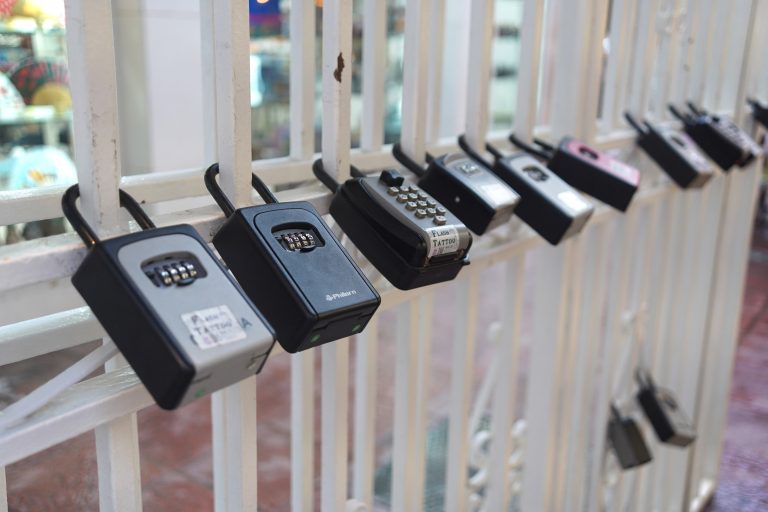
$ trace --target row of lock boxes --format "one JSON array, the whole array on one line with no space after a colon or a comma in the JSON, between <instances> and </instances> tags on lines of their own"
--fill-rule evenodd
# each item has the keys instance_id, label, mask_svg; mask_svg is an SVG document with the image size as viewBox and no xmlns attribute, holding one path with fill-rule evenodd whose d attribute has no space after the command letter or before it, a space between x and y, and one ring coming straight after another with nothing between
<instances>
[{"instance_id":1,"label":"row of lock boxes","mask_svg":"<svg viewBox=\"0 0 768 512\"><path fill-rule=\"evenodd\" d=\"M218 165L214 164L204 174L206 186L227 217L212 241L224 265L196 230L187 224L157 228L133 198L120 190L120 203L133 216L143 231L100 241L77 210L78 185L69 188L62 199L63 212L90 250L71 280L155 400L163 408L172 409L259 372L276 340L291 354L361 332L380 304L379 294L309 202L280 203L255 174L251 182L266 204L236 209L217 184ZM460 137L462 152L427 158L427 165L410 158L397 143L392 150L396 159L418 179L410 180L397 170L386 169L375 174L351 167L352 178L339 185L317 160L312 171L333 193L329 212L354 245L391 284L404 290L452 280L466 264L473 237L508 222L514 212L552 245L579 233L595 209L583 192L622 212L628 208L641 180L639 170L567 136L556 147L537 139L532 146L510 134L510 142L525 151L507 154L488 144L485 149L495 157L492 163ZM761 150L737 125L690 106L690 114L673 111L683 122L685 134L626 118L639 131L638 144L682 188L700 187L714 171L692 140L724 170L749 163ZM693 428L673 401L671 393L658 391L645 377L638 399L661 440L683 446L694 440ZM614 406L608 435L623 468L651 460L634 421ZM758 122L760 103L753 104Z\"/></svg>"}]
</instances>

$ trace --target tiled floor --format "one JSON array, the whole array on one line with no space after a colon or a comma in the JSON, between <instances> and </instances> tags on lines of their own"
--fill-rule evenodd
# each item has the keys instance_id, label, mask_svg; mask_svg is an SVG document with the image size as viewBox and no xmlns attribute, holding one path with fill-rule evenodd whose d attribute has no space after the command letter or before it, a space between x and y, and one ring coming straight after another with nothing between
<instances>
[{"instance_id":1,"label":"tiled floor","mask_svg":"<svg viewBox=\"0 0 768 512\"><path fill-rule=\"evenodd\" d=\"M736 363L736 371L729 413L720 483L711 512L768 511L768 358L768 232L757 231L751 260L742 321L742 335ZM210 511L213 505L212 479L210 401L204 398L171 414L151 407L138 415L144 509L148 511L182 512ZM98 486L93 434L89 433L6 468L10 512L85 511L98 510ZM270 361L259 378L258 401L259 435L259 500L264 512L288 511L289 427L290 366L288 357L277 357ZM17 393L27 392L28 381L20 381L33 365L37 374L55 371L49 357L4 368L0 382L0 403ZM431 387L435 399L447 385L450 360L446 344L450 336L441 334L437 325L432 353L437 363L431 369ZM391 426L391 389L380 389L380 406L377 416L378 455L386 452L391 441L388 431ZM440 417L447 405L444 400L431 400L431 418ZM392 382L392 365L380 365L379 382ZM394 344L381 343L379 357L385 359L393 354ZM478 366L487 365L489 354L481 349L477 355ZM319 446L315 445L315 465L319 466ZM78 357L78 353L69 353L66 358ZM381 320L387 330L386 313ZM494 307L484 304L480 311ZM58 365L68 362L60 359Z\"/></svg>"}]
</instances>

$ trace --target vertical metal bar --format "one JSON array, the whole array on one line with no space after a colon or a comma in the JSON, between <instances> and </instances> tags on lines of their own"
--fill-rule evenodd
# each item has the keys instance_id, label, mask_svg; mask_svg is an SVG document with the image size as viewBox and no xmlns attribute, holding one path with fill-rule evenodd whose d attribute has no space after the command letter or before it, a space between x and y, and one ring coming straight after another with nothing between
<instances>
[{"instance_id":1,"label":"vertical metal bar","mask_svg":"<svg viewBox=\"0 0 768 512\"><path fill-rule=\"evenodd\" d=\"M694 43L692 55L690 80L689 81L686 96L697 103L701 103L704 98L704 92L706 83L707 71L710 59L708 57L710 42L710 21L715 10L716 0L701 0L693 3L692 7L697 9L696 25L692 28Z\"/></svg>"},{"instance_id":2,"label":"vertical metal bar","mask_svg":"<svg viewBox=\"0 0 768 512\"><path fill-rule=\"evenodd\" d=\"M564 246L539 248L535 257L539 271L535 284L529 370L526 394L525 416L527 428L521 508L525 511L552 510L550 491L554 482L553 468L554 446L556 442L556 429L553 421L560 382L554 370L560 365L564 324L566 320L568 283L567 265L572 251L572 241L567 241Z\"/></svg>"},{"instance_id":3,"label":"vertical metal bar","mask_svg":"<svg viewBox=\"0 0 768 512\"><path fill-rule=\"evenodd\" d=\"M431 17L432 21L429 32L429 47L433 49L430 53L427 81L427 90L428 102L426 116L426 145L435 144L440 137L442 91L443 93L443 69L445 30L445 0L432 0Z\"/></svg>"},{"instance_id":4,"label":"vertical metal bar","mask_svg":"<svg viewBox=\"0 0 768 512\"><path fill-rule=\"evenodd\" d=\"M430 354L432 341L432 326L434 306L432 293L428 293L421 296L416 310L418 314L417 336L410 341L417 346L416 379L416 385L413 392L416 401L412 432L411 434L414 438L415 454L415 459L410 461L413 465L411 500L408 505L408 510L418 510L422 508L424 503L424 491L426 472L426 457L428 409L429 399Z\"/></svg>"},{"instance_id":5,"label":"vertical metal bar","mask_svg":"<svg viewBox=\"0 0 768 512\"><path fill-rule=\"evenodd\" d=\"M502 370L498 372L492 401L491 431L492 435L489 466L489 479L487 493L486 510L507 510L509 506L509 459L511 450L510 435L514 417L517 390L519 350L522 318L523 300L524 257L519 255L507 261L505 267L504 295L502 299L502 336L499 342L498 356Z\"/></svg>"},{"instance_id":6,"label":"vertical metal bar","mask_svg":"<svg viewBox=\"0 0 768 512\"><path fill-rule=\"evenodd\" d=\"M362 99L363 103L361 129L361 148L365 151L378 151L384 143L385 92L387 40L386 36L387 20L387 4L378 0L364 0L363 9L362 76Z\"/></svg>"},{"instance_id":7,"label":"vertical metal bar","mask_svg":"<svg viewBox=\"0 0 768 512\"><path fill-rule=\"evenodd\" d=\"M611 11L609 42L610 51L607 57L605 72L603 109L603 130L608 133L617 126L622 112L625 107L624 101L631 59L629 57L632 31L629 23L631 8L634 4L628 0L613 0Z\"/></svg>"},{"instance_id":8,"label":"vertical metal bar","mask_svg":"<svg viewBox=\"0 0 768 512\"><path fill-rule=\"evenodd\" d=\"M82 201L83 214L94 230L101 235L116 231L119 224L118 210L119 206L118 193L121 171L116 69L112 10L110 1L85 2L81 0L71 0L66 7L68 60L73 102L74 148ZM99 480L99 501L101 510L142 510L136 415L130 414L98 427L95 431Z\"/></svg>"},{"instance_id":9,"label":"vertical metal bar","mask_svg":"<svg viewBox=\"0 0 768 512\"><path fill-rule=\"evenodd\" d=\"M648 101L653 75L653 65L657 55L656 14L661 0L649 0L645 2L638 2L637 6L639 13L637 37L635 43L634 63L629 97L627 102L631 110L637 114L644 115L648 110Z\"/></svg>"},{"instance_id":10,"label":"vertical metal bar","mask_svg":"<svg viewBox=\"0 0 768 512\"><path fill-rule=\"evenodd\" d=\"M315 131L315 7L314 2L305 1L292 4L290 15L290 104L290 157L299 160L309 160L314 153Z\"/></svg>"},{"instance_id":11,"label":"vertical metal bar","mask_svg":"<svg viewBox=\"0 0 768 512\"><path fill-rule=\"evenodd\" d=\"M596 510L601 507L603 478L602 474L604 455L606 451L606 427L609 416L609 402L614 399L614 373L619 353L621 318L626 300L632 257L632 244L637 226L637 209L630 209L626 216L619 218L616 223L616 242L619 248L612 256L610 279L611 293L605 314L606 322L601 363L602 370L598 379L596 400L593 412L595 420L592 427L591 440L593 455L589 465L587 504L587 510Z\"/></svg>"},{"instance_id":12,"label":"vertical metal bar","mask_svg":"<svg viewBox=\"0 0 768 512\"><path fill-rule=\"evenodd\" d=\"M236 207L250 205L251 141L249 47L248 4L234 0L224 0L207 11L212 14L213 62L203 62L205 67L213 65L213 69L204 69L204 73L213 71L215 77L216 147L220 165L222 188ZM253 377L212 394L212 419L214 482L214 505L217 512L257 509L256 379Z\"/></svg>"},{"instance_id":13,"label":"vertical metal bar","mask_svg":"<svg viewBox=\"0 0 768 512\"><path fill-rule=\"evenodd\" d=\"M356 337L355 388L354 454L353 493L354 498L369 505L373 505L373 495L375 444L375 431L377 376L378 331L378 316L374 316L369 323L364 332Z\"/></svg>"},{"instance_id":14,"label":"vertical metal bar","mask_svg":"<svg viewBox=\"0 0 768 512\"><path fill-rule=\"evenodd\" d=\"M347 498L347 488L348 390L349 342L348 338L321 346L322 371L321 376L321 458L322 470L321 493L321 512L337 512L345 509Z\"/></svg>"},{"instance_id":15,"label":"vertical metal bar","mask_svg":"<svg viewBox=\"0 0 768 512\"><path fill-rule=\"evenodd\" d=\"M352 50L352 0L325 0L323 4L322 77L322 102L323 106L322 129L322 156L325 169L340 181L346 179L350 174L349 159L351 141L350 128L350 106L353 57Z\"/></svg>"},{"instance_id":16,"label":"vertical metal bar","mask_svg":"<svg viewBox=\"0 0 768 512\"><path fill-rule=\"evenodd\" d=\"M494 11L495 0L475 0L471 3L470 20L470 39L468 68L465 77L470 83L467 88L466 103L467 107L466 126L465 133L467 142L474 148L483 148L489 124L489 108L490 80L492 69L492 46Z\"/></svg>"},{"instance_id":17,"label":"vertical metal bar","mask_svg":"<svg viewBox=\"0 0 768 512\"><path fill-rule=\"evenodd\" d=\"M69 77L73 104L74 156L77 169L81 196L81 210L86 220L99 235L115 232L119 225L119 210L118 190L121 173L120 147L114 39L111 2L107 0L69 0L66 5L66 15Z\"/></svg>"},{"instance_id":18,"label":"vertical metal bar","mask_svg":"<svg viewBox=\"0 0 768 512\"><path fill-rule=\"evenodd\" d=\"M254 376L212 395L214 494L214 504L216 512L245 511L257 511L257 453L256 430L256 380Z\"/></svg>"},{"instance_id":19,"label":"vertical metal bar","mask_svg":"<svg viewBox=\"0 0 768 512\"><path fill-rule=\"evenodd\" d=\"M407 0L405 7L405 34L404 38L401 143L403 151L417 162L424 162L425 156L427 95L428 44L431 2L427 0Z\"/></svg>"},{"instance_id":20,"label":"vertical metal bar","mask_svg":"<svg viewBox=\"0 0 768 512\"><path fill-rule=\"evenodd\" d=\"M214 60L216 83L217 144L222 188L236 207L242 207L251 204L251 125L249 47L250 41L248 4L237 0L221 0L213 10Z\"/></svg>"},{"instance_id":21,"label":"vertical metal bar","mask_svg":"<svg viewBox=\"0 0 768 512\"><path fill-rule=\"evenodd\" d=\"M7 488L5 467L0 467L0 512L8 512Z\"/></svg>"},{"instance_id":22,"label":"vertical metal bar","mask_svg":"<svg viewBox=\"0 0 768 512\"><path fill-rule=\"evenodd\" d=\"M399 316L399 325L396 342L394 427L393 431L392 506L393 510L417 510L423 506L423 483L425 444L425 416L427 387L426 370L427 371L429 342L422 334L428 326L423 320L431 321L431 311L424 311L420 300L413 300L403 306Z\"/></svg>"},{"instance_id":23,"label":"vertical metal bar","mask_svg":"<svg viewBox=\"0 0 768 512\"><path fill-rule=\"evenodd\" d=\"M538 0L524 0L523 21L521 25L520 45L521 49L518 75L518 83L516 109L514 124L514 131L521 137L528 138L532 136L536 121L538 92L538 81L541 65L541 53L545 8L545 2ZM481 147L473 149L482 150L485 148Z\"/></svg>"},{"instance_id":24,"label":"vertical metal bar","mask_svg":"<svg viewBox=\"0 0 768 512\"><path fill-rule=\"evenodd\" d=\"M315 351L310 350L294 354L291 359L291 511L300 512L314 509L314 440L315 410L314 405Z\"/></svg>"},{"instance_id":25,"label":"vertical metal bar","mask_svg":"<svg viewBox=\"0 0 768 512\"><path fill-rule=\"evenodd\" d=\"M216 162L218 158L217 133L216 69L214 47L214 28L213 24L214 10L214 0L200 0L201 61L202 65L203 125L203 141L204 145L203 154L206 163Z\"/></svg>"},{"instance_id":26,"label":"vertical metal bar","mask_svg":"<svg viewBox=\"0 0 768 512\"><path fill-rule=\"evenodd\" d=\"M449 420L448 459L446 474L446 488L445 503L447 512L461 512L467 510L467 472L469 432L468 421L472 391L475 337L477 321L478 291L478 279L476 273L470 270L469 275L457 282L456 299L455 333L452 350L451 401Z\"/></svg>"}]
</instances>

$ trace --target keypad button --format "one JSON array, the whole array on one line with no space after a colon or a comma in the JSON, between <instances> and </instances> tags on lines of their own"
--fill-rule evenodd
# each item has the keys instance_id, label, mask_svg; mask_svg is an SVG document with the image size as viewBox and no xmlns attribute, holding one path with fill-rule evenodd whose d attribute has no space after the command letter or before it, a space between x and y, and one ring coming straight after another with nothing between
<instances>
[{"instance_id":1,"label":"keypad button","mask_svg":"<svg viewBox=\"0 0 768 512\"><path fill-rule=\"evenodd\" d=\"M435 208L427 208L426 212L429 217L434 217L436 214L437 213Z\"/></svg>"},{"instance_id":2,"label":"keypad button","mask_svg":"<svg viewBox=\"0 0 768 512\"><path fill-rule=\"evenodd\" d=\"M446 217L445 217L441 215L437 215L439 216L435 216L433 220L434 224L438 225L442 225L446 224L447 220Z\"/></svg>"},{"instance_id":3,"label":"keypad button","mask_svg":"<svg viewBox=\"0 0 768 512\"><path fill-rule=\"evenodd\" d=\"M415 203L416 202L410 201L405 205L407 210L412 211L416 209L417 208L417 204Z\"/></svg>"},{"instance_id":4,"label":"keypad button","mask_svg":"<svg viewBox=\"0 0 768 512\"><path fill-rule=\"evenodd\" d=\"M447 212L446 208L445 208L441 206L436 206L436 210L439 215L445 215Z\"/></svg>"},{"instance_id":5,"label":"keypad button","mask_svg":"<svg viewBox=\"0 0 768 512\"><path fill-rule=\"evenodd\" d=\"M422 201L418 201L417 204L419 208L426 208L428 207L428 203L426 201L420 200Z\"/></svg>"},{"instance_id":6,"label":"keypad button","mask_svg":"<svg viewBox=\"0 0 768 512\"><path fill-rule=\"evenodd\" d=\"M423 192L418 192L417 196L418 194L419 199L424 200L425 200L429 197Z\"/></svg>"},{"instance_id":7,"label":"keypad button","mask_svg":"<svg viewBox=\"0 0 768 512\"><path fill-rule=\"evenodd\" d=\"M399 187L399 192L405 194L409 193L410 191L410 187L407 185L403 185Z\"/></svg>"},{"instance_id":8,"label":"keypad button","mask_svg":"<svg viewBox=\"0 0 768 512\"><path fill-rule=\"evenodd\" d=\"M427 198L426 201L429 206L429 207L433 207L433 208L437 206L437 202L433 199L431 198Z\"/></svg>"},{"instance_id":9,"label":"keypad button","mask_svg":"<svg viewBox=\"0 0 768 512\"><path fill-rule=\"evenodd\" d=\"M424 218L428 215L427 214L426 210L422 209L417 209L415 213L416 217L422 219L420 218Z\"/></svg>"},{"instance_id":10,"label":"keypad button","mask_svg":"<svg viewBox=\"0 0 768 512\"><path fill-rule=\"evenodd\" d=\"M409 200L413 201L417 201L418 199L418 195L414 193L409 193L408 196Z\"/></svg>"},{"instance_id":11,"label":"keypad button","mask_svg":"<svg viewBox=\"0 0 768 512\"><path fill-rule=\"evenodd\" d=\"M411 185L410 186L410 192L415 193L419 193L420 191L420 190L417 186Z\"/></svg>"},{"instance_id":12,"label":"keypad button","mask_svg":"<svg viewBox=\"0 0 768 512\"><path fill-rule=\"evenodd\" d=\"M400 192L399 188L397 187L389 187L388 190L387 189L389 195L394 196L398 195Z\"/></svg>"},{"instance_id":13,"label":"keypad button","mask_svg":"<svg viewBox=\"0 0 768 512\"><path fill-rule=\"evenodd\" d=\"M409 201L409 198L407 194L401 194L397 196L397 201L400 203L405 203Z\"/></svg>"}]
</instances>

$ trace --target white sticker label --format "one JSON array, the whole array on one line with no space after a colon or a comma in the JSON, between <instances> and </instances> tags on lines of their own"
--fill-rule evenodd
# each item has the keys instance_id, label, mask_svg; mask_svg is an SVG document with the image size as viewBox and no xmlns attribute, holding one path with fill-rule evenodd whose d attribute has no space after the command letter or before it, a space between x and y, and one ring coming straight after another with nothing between
<instances>
[{"instance_id":1,"label":"white sticker label","mask_svg":"<svg viewBox=\"0 0 768 512\"><path fill-rule=\"evenodd\" d=\"M451 225L429 228L426 230L429 236L429 242L428 257L438 256L457 252L459 249L459 236L458 231L455 226Z\"/></svg>"},{"instance_id":2,"label":"white sticker label","mask_svg":"<svg viewBox=\"0 0 768 512\"><path fill-rule=\"evenodd\" d=\"M188 329L193 340L202 350L241 340L246 338L246 333L240 325L228 306L222 305L215 307L186 313L181 315L182 320Z\"/></svg>"},{"instance_id":3,"label":"white sticker label","mask_svg":"<svg viewBox=\"0 0 768 512\"><path fill-rule=\"evenodd\" d=\"M558 197L562 203L572 210L577 213L590 208L590 204L583 200L578 194L571 190L567 190L558 194Z\"/></svg>"},{"instance_id":4,"label":"white sticker label","mask_svg":"<svg viewBox=\"0 0 768 512\"><path fill-rule=\"evenodd\" d=\"M514 202L515 196L510 188L500 183L494 183L492 184L486 184L481 186L483 191L492 203L496 206L502 206Z\"/></svg>"}]
</instances>

